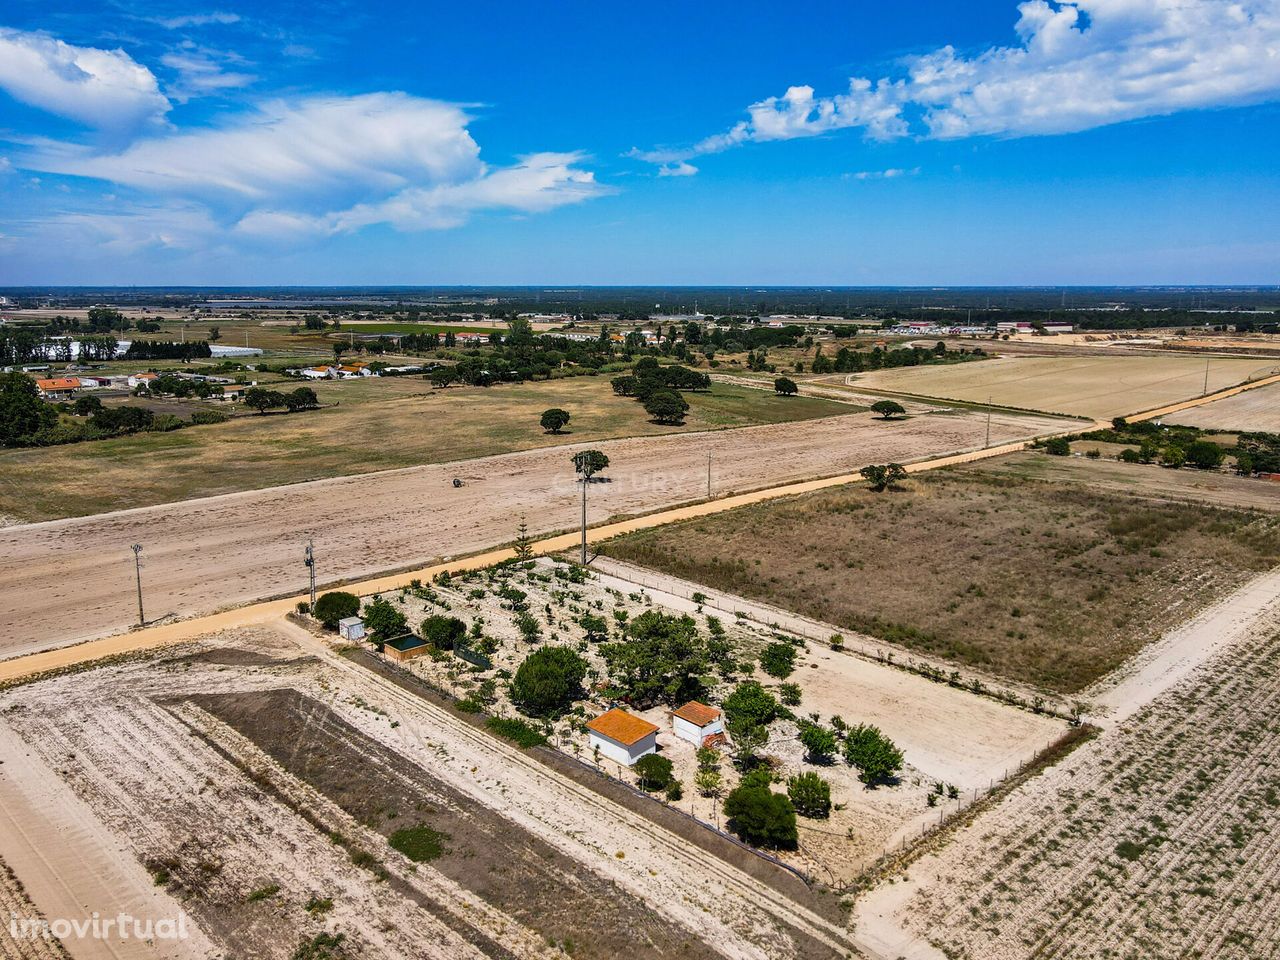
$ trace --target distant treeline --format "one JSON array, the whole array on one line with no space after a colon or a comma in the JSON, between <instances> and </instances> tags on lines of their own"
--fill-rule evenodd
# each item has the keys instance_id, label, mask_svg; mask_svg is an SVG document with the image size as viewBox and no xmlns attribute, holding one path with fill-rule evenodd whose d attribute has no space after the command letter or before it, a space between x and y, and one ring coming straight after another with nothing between
<instances>
[{"instance_id":1,"label":"distant treeline","mask_svg":"<svg viewBox=\"0 0 1280 960\"><path fill-rule=\"evenodd\" d=\"M1018 322L1037 323L1069 323L1082 330L1130 330L1157 327L1214 326L1231 326L1243 332L1254 330L1276 333L1280 318L1280 310L1271 315L1251 313L1209 313L1184 310L1150 310L1135 308L1126 310L1047 310L1027 309L993 310L932 309L913 313L910 319L921 319L943 325L979 325L994 326L999 323ZM893 319L887 314L884 319Z\"/></svg>"},{"instance_id":2,"label":"distant treeline","mask_svg":"<svg viewBox=\"0 0 1280 960\"><path fill-rule=\"evenodd\" d=\"M133 340L125 353L123 359L130 360L179 360L184 362L198 358L208 358L212 356L211 346L205 341L151 341Z\"/></svg>"}]
</instances>

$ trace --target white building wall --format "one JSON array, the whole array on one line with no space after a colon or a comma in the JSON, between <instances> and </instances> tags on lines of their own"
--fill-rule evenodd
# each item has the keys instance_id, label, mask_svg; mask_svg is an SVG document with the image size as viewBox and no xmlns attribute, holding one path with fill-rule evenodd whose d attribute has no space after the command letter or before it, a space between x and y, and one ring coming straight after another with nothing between
<instances>
[{"instance_id":1,"label":"white building wall","mask_svg":"<svg viewBox=\"0 0 1280 960\"><path fill-rule=\"evenodd\" d=\"M720 718L702 727L677 716L673 716L673 731L676 736L700 747L707 736L723 732L723 722Z\"/></svg>"},{"instance_id":2,"label":"white building wall","mask_svg":"<svg viewBox=\"0 0 1280 960\"><path fill-rule=\"evenodd\" d=\"M589 746L593 751L598 747L601 756L627 766L634 764L638 759L647 754L656 752L656 732L649 734L629 747L589 729Z\"/></svg>"}]
</instances>

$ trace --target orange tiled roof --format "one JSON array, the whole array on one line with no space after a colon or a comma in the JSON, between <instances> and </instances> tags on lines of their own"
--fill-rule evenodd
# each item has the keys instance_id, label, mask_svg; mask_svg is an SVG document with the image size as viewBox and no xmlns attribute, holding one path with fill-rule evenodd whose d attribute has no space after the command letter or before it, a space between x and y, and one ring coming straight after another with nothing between
<instances>
[{"instance_id":1,"label":"orange tiled roof","mask_svg":"<svg viewBox=\"0 0 1280 960\"><path fill-rule=\"evenodd\" d=\"M673 712L673 715L689 722L699 727L703 727L720 718L721 714L720 710L695 701L690 701Z\"/></svg>"},{"instance_id":2,"label":"orange tiled roof","mask_svg":"<svg viewBox=\"0 0 1280 960\"><path fill-rule=\"evenodd\" d=\"M39 389L43 391L76 389L81 386L80 381L76 378L53 378L51 379L40 379L36 381Z\"/></svg>"},{"instance_id":3,"label":"orange tiled roof","mask_svg":"<svg viewBox=\"0 0 1280 960\"><path fill-rule=\"evenodd\" d=\"M614 708L588 722L588 728L621 744L629 746L658 730L657 726L639 717L618 708Z\"/></svg>"}]
</instances>

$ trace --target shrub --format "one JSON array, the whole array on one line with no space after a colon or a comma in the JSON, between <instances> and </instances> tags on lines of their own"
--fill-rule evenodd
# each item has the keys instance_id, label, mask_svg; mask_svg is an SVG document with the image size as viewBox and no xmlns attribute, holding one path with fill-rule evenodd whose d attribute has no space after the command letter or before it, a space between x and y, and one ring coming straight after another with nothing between
<instances>
[{"instance_id":1,"label":"shrub","mask_svg":"<svg viewBox=\"0 0 1280 960\"><path fill-rule=\"evenodd\" d=\"M1044 441L1043 447L1048 454L1056 456L1067 456L1071 453L1069 440L1065 437L1053 437Z\"/></svg>"},{"instance_id":2,"label":"shrub","mask_svg":"<svg viewBox=\"0 0 1280 960\"><path fill-rule=\"evenodd\" d=\"M683 786L679 781L673 779L667 785L665 792L666 799L670 802L678 801L683 798Z\"/></svg>"},{"instance_id":3,"label":"shrub","mask_svg":"<svg viewBox=\"0 0 1280 960\"><path fill-rule=\"evenodd\" d=\"M511 700L526 715L538 717L555 717L564 712L572 703L583 695L582 683L587 673L587 662L574 651L565 646L548 646L534 652L519 667L511 683Z\"/></svg>"},{"instance_id":4,"label":"shrub","mask_svg":"<svg viewBox=\"0 0 1280 960\"><path fill-rule=\"evenodd\" d=\"M815 772L806 772L789 778L787 792L796 812L802 816L815 819L828 818L831 809L830 784Z\"/></svg>"},{"instance_id":5,"label":"shrub","mask_svg":"<svg viewBox=\"0 0 1280 960\"><path fill-rule=\"evenodd\" d=\"M487 728L493 732L511 741L524 748L529 748L545 744L547 740L539 731L526 721L518 718L489 717L486 723Z\"/></svg>"},{"instance_id":6,"label":"shrub","mask_svg":"<svg viewBox=\"0 0 1280 960\"><path fill-rule=\"evenodd\" d=\"M774 380L774 389L776 394L782 396L792 396L798 393L798 388L794 380L786 377L779 377Z\"/></svg>"},{"instance_id":7,"label":"shrub","mask_svg":"<svg viewBox=\"0 0 1280 960\"><path fill-rule=\"evenodd\" d=\"M869 787L892 778L900 771L903 763L903 755L896 745L875 726L860 724L849 730L845 742L845 760L858 770L859 779Z\"/></svg>"},{"instance_id":8,"label":"shrub","mask_svg":"<svg viewBox=\"0 0 1280 960\"><path fill-rule=\"evenodd\" d=\"M148 428L150 432L170 432L181 428L187 425L185 421L180 417L176 415L163 413L154 416Z\"/></svg>"},{"instance_id":9,"label":"shrub","mask_svg":"<svg viewBox=\"0 0 1280 960\"><path fill-rule=\"evenodd\" d=\"M358 613L360 606L360 600L355 594L338 591L323 594L316 601L314 615L327 629L336 630L339 620L354 616Z\"/></svg>"},{"instance_id":10,"label":"shrub","mask_svg":"<svg viewBox=\"0 0 1280 960\"><path fill-rule=\"evenodd\" d=\"M816 724L807 722L801 724L798 740L806 749L806 758L810 762L816 764L827 764L831 762L835 755L837 747L837 739L834 732Z\"/></svg>"},{"instance_id":11,"label":"shrub","mask_svg":"<svg viewBox=\"0 0 1280 960\"><path fill-rule=\"evenodd\" d=\"M209 425L223 423L230 419L230 414L222 410L210 409L202 409L194 411L191 415L191 423L194 425Z\"/></svg>"},{"instance_id":12,"label":"shrub","mask_svg":"<svg viewBox=\"0 0 1280 960\"><path fill-rule=\"evenodd\" d=\"M778 707L777 701L757 681L746 681L737 685L733 691L723 702L722 707L730 730L736 734L741 729L765 726L776 718Z\"/></svg>"},{"instance_id":13,"label":"shrub","mask_svg":"<svg viewBox=\"0 0 1280 960\"><path fill-rule=\"evenodd\" d=\"M797 844L797 832L795 810L790 799L786 796L760 787L740 786L729 794L725 801L724 808L730 829L746 842L763 847L786 849L794 849Z\"/></svg>"},{"instance_id":14,"label":"shrub","mask_svg":"<svg viewBox=\"0 0 1280 960\"><path fill-rule=\"evenodd\" d=\"M795 683L781 683L778 688L779 697L782 703L789 707L797 706L801 703L802 697L802 692L800 686Z\"/></svg>"},{"instance_id":15,"label":"shrub","mask_svg":"<svg viewBox=\"0 0 1280 960\"><path fill-rule=\"evenodd\" d=\"M673 764L671 760L652 752L640 758L634 765L634 769L637 773L639 786L643 789L650 791L665 789L672 781Z\"/></svg>"},{"instance_id":16,"label":"shrub","mask_svg":"<svg viewBox=\"0 0 1280 960\"><path fill-rule=\"evenodd\" d=\"M775 642L766 646L761 654L760 661L762 670L767 674L778 679L784 679L794 672L794 668L796 652L792 644L784 642Z\"/></svg>"},{"instance_id":17,"label":"shrub","mask_svg":"<svg viewBox=\"0 0 1280 960\"><path fill-rule=\"evenodd\" d=\"M420 633L425 640L440 650L453 650L465 637L467 628L463 621L455 617L447 617L439 615L433 615L426 618L421 624Z\"/></svg>"},{"instance_id":18,"label":"shrub","mask_svg":"<svg viewBox=\"0 0 1280 960\"><path fill-rule=\"evenodd\" d=\"M405 615L383 598L379 597L365 604L362 616L367 629L381 639L386 640L404 634L408 626Z\"/></svg>"},{"instance_id":19,"label":"shrub","mask_svg":"<svg viewBox=\"0 0 1280 960\"><path fill-rule=\"evenodd\" d=\"M390 846L414 862L427 862L437 858L445 852L444 842L448 839L447 835L423 825L398 830L391 834L389 840Z\"/></svg>"},{"instance_id":20,"label":"shrub","mask_svg":"<svg viewBox=\"0 0 1280 960\"><path fill-rule=\"evenodd\" d=\"M1139 463L1141 460L1139 452L1131 448L1127 448L1119 454L1120 461L1127 463Z\"/></svg>"}]
</instances>

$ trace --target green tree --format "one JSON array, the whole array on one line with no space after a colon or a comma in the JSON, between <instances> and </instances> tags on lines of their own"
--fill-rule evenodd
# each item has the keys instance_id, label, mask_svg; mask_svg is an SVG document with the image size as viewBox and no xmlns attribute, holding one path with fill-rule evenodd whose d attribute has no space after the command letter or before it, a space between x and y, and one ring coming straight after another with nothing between
<instances>
[{"instance_id":1,"label":"green tree","mask_svg":"<svg viewBox=\"0 0 1280 960\"><path fill-rule=\"evenodd\" d=\"M101 410L103 407L101 400L95 396L87 395L78 397L73 404L73 412L78 416L91 416Z\"/></svg>"},{"instance_id":2,"label":"green tree","mask_svg":"<svg viewBox=\"0 0 1280 960\"><path fill-rule=\"evenodd\" d=\"M221 339L221 334L218 326L211 326L208 331L207 339L211 342L215 342Z\"/></svg>"},{"instance_id":3,"label":"green tree","mask_svg":"<svg viewBox=\"0 0 1280 960\"><path fill-rule=\"evenodd\" d=\"M765 727L776 718L778 710L778 702L758 681L744 681L736 686L722 704L727 726L732 734L737 737L740 731L755 727Z\"/></svg>"},{"instance_id":4,"label":"green tree","mask_svg":"<svg viewBox=\"0 0 1280 960\"><path fill-rule=\"evenodd\" d=\"M1234 456L1235 460L1235 472L1242 476L1251 476L1254 471L1254 458L1252 453L1248 451L1237 451Z\"/></svg>"},{"instance_id":5,"label":"green tree","mask_svg":"<svg viewBox=\"0 0 1280 960\"><path fill-rule=\"evenodd\" d=\"M448 386L457 379L457 371L451 366L437 366L427 375L434 388L442 389Z\"/></svg>"},{"instance_id":6,"label":"green tree","mask_svg":"<svg viewBox=\"0 0 1280 960\"><path fill-rule=\"evenodd\" d=\"M654 420L660 423L674 425L681 424L689 408L689 404L677 391L666 389L659 389L652 392L644 401L644 409Z\"/></svg>"},{"instance_id":7,"label":"green tree","mask_svg":"<svg viewBox=\"0 0 1280 960\"><path fill-rule=\"evenodd\" d=\"M360 599L355 595L347 592L335 591L323 594L317 599L313 613L316 618L328 629L333 630L337 628L339 620L356 616L360 607Z\"/></svg>"},{"instance_id":8,"label":"green tree","mask_svg":"<svg viewBox=\"0 0 1280 960\"><path fill-rule=\"evenodd\" d=\"M453 650L466 636L466 624L459 618L440 615L431 615L422 622L420 629L420 636L439 650Z\"/></svg>"},{"instance_id":9,"label":"green tree","mask_svg":"<svg viewBox=\"0 0 1280 960\"><path fill-rule=\"evenodd\" d=\"M534 652L520 665L511 683L511 700L525 715L547 718L557 717L583 696L583 683L588 667L586 661L570 648L562 646L548 646Z\"/></svg>"},{"instance_id":10,"label":"green tree","mask_svg":"<svg viewBox=\"0 0 1280 960\"><path fill-rule=\"evenodd\" d=\"M312 388L303 386L295 389L285 396L285 405L290 412L314 409L318 408L319 404L318 396Z\"/></svg>"},{"instance_id":11,"label":"green tree","mask_svg":"<svg viewBox=\"0 0 1280 960\"><path fill-rule=\"evenodd\" d=\"M544 431L553 434L559 434L571 419L570 414L565 410L558 408L551 408L544 411L541 416L540 423Z\"/></svg>"},{"instance_id":12,"label":"green tree","mask_svg":"<svg viewBox=\"0 0 1280 960\"><path fill-rule=\"evenodd\" d=\"M761 847L793 850L797 844L797 831L795 810L790 799L782 794L774 793L766 788L740 786L729 794L725 801L724 808L730 829L746 842Z\"/></svg>"},{"instance_id":13,"label":"green tree","mask_svg":"<svg viewBox=\"0 0 1280 960\"><path fill-rule=\"evenodd\" d=\"M586 641L594 643L604 641L608 635L608 623L604 617L585 613L579 617L578 622L584 631Z\"/></svg>"},{"instance_id":14,"label":"green tree","mask_svg":"<svg viewBox=\"0 0 1280 960\"><path fill-rule=\"evenodd\" d=\"M286 405L285 396L279 392L258 387L251 387L245 392L244 403L248 406L263 414L269 409L281 407Z\"/></svg>"},{"instance_id":15,"label":"green tree","mask_svg":"<svg viewBox=\"0 0 1280 960\"><path fill-rule=\"evenodd\" d=\"M631 701L644 708L657 703L677 704L702 697L707 689L705 674L708 668L707 647L690 615L676 616L649 609L635 618L626 627L626 641L602 644L599 650L607 666L611 682Z\"/></svg>"},{"instance_id":16,"label":"green tree","mask_svg":"<svg viewBox=\"0 0 1280 960\"><path fill-rule=\"evenodd\" d=\"M722 787L723 775L718 769L700 769L695 773L694 784L700 795L704 797L719 796Z\"/></svg>"},{"instance_id":17,"label":"green tree","mask_svg":"<svg viewBox=\"0 0 1280 960\"><path fill-rule=\"evenodd\" d=\"M882 400L872 403L870 410L880 415L881 419L888 420L896 416L901 416L906 414L906 409L898 402L891 400Z\"/></svg>"},{"instance_id":18,"label":"green tree","mask_svg":"<svg viewBox=\"0 0 1280 960\"><path fill-rule=\"evenodd\" d=\"M776 394L782 396L792 396L798 393L798 387L794 380L786 377L779 377L774 380L774 389Z\"/></svg>"},{"instance_id":19,"label":"green tree","mask_svg":"<svg viewBox=\"0 0 1280 960\"><path fill-rule=\"evenodd\" d=\"M872 491L881 492L893 486L908 476L906 471L900 464L892 463L884 465L868 465L860 470L860 475L867 480Z\"/></svg>"},{"instance_id":20,"label":"green tree","mask_svg":"<svg viewBox=\"0 0 1280 960\"><path fill-rule=\"evenodd\" d=\"M1160 454L1160 462L1162 466L1176 469L1182 467L1186 462L1186 453L1181 447L1171 444L1163 449Z\"/></svg>"},{"instance_id":21,"label":"green tree","mask_svg":"<svg viewBox=\"0 0 1280 960\"><path fill-rule=\"evenodd\" d=\"M875 726L860 724L847 731L845 742L845 760L857 769L860 780L869 787L892 778L900 771L903 763L903 755L896 745Z\"/></svg>"},{"instance_id":22,"label":"green tree","mask_svg":"<svg viewBox=\"0 0 1280 960\"><path fill-rule=\"evenodd\" d=\"M518 527L518 534L514 545L515 559L522 562L533 559L532 539L529 534L527 523L524 517L521 517Z\"/></svg>"},{"instance_id":23,"label":"green tree","mask_svg":"<svg viewBox=\"0 0 1280 960\"><path fill-rule=\"evenodd\" d=\"M1052 437L1043 442L1043 447L1047 454L1055 456L1067 456L1071 454L1070 441L1065 437Z\"/></svg>"},{"instance_id":24,"label":"green tree","mask_svg":"<svg viewBox=\"0 0 1280 960\"><path fill-rule=\"evenodd\" d=\"M7 374L0 374L0 445L9 446L18 445L22 440L54 425L57 420L57 415L53 408L41 399L34 381L22 373L12 372Z\"/></svg>"},{"instance_id":25,"label":"green tree","mask_svg":"<svg viewBox=\"0 0 1280 960\"><path fill-rule=\"evenodd\" d=\"M761 653L760 662L762 670L770 676L779 679L785 679L793 673L795 667L796 649L792 644L785 642L775 642L767 645Z\"/></svg>"},{"instance_id":26,"label":"green tree","mask_svg":"<svg viewBox=\"0 0 1280 960\"><path fill-rule=\"evenodd\" d=\"M789 778L787 792L796 812L802 816L813 819L824 819L828 817L831 809L830 786L828 782L815 772L809 771Z\"/></svg>"},{"instance_id":27,"label":"green tree","mask_svg":"<svg viewBox=\"0 0 1280 960\"><path fill-rule=\"evenodd\" d=\"M1215 469L1221 466L1225 455L1222 447L1211 441L1201 439L1192 442L1186 448L1186 461L1193 466L1202 469Z\"/></svg>"},{"instance_id":28,"label":"green tree","mask_svg":"<svg viewBox=\"0 0 1280 960\"><path fill-rule=\"evenodd\" d=\"M830 763L834 757L837 749L837 738L833 731L811 722L801 722L799 732L799 741L806 749L806 758L811 764L826 765Z\"/></svg>"},{"instance_id":29,"label":"green tree","mask_svg":"<svg viewBox=\"0 0 1280 960\"><path fill-rule=\"evenodd\" d=\"M378 597L365 604L362 615L366 628L380 640L388 640L406 633L408 626L405 615L385 599Z\"/></svg>"},{"instance_id":30,"label":"green tree","mask_svg":"<svg viewBox=\"0 0 1280 960\"><path fill-rule=\"evenodd\" d=\"M647 791L653 791L665 789L672 781L673 765L672 761L655 753L651 753L640 758L633 766L638 776L638 783L641 788Z\"/></svg>"},{"instance_id":31,"label":"green tree","mask_svg":"<svg viewBox=\"0 0 1280 960\"><path fill-rule=\"evenodd\" d=\"M572 455L571 460L577 473L588 478L607 469L609 462L608 456L599 450L583 450Z\"/></svg>"},{"instance_id":32,"label":"green tree","mask_svg":"<svg viewBox=\"0 0 1280 960\"><path fill-rule=\"evenodd\" d=\"M638 385L638 381L636 377L631 375L624 375L613 378L610 382L614 393L620 396L629 397L635 396Z\"/></svg>"}]
</instances>

